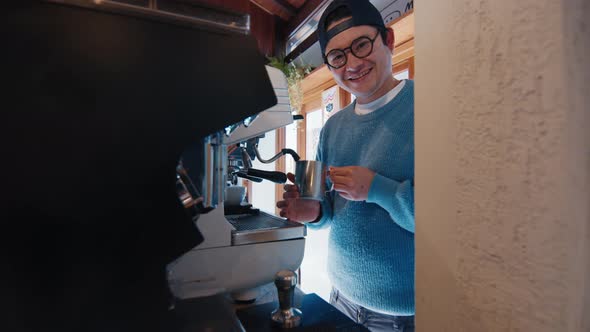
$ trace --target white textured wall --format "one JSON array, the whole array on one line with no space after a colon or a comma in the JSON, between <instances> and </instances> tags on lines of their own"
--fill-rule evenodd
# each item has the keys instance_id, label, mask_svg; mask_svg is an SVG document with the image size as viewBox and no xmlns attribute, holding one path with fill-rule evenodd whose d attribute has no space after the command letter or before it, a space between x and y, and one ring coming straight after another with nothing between
<instances>
[{"instance_id":1,"label":"white textured wall","mask_svg":"<svg viewBox=\"0 0 590 332\"><path fill-rule=\"evenodd\" d=\"M556 0L420 0L415 3L416 24L416 281L417 331L495 331L590 331L590 59L590 0Z\"/></svg>"}]
</instances>

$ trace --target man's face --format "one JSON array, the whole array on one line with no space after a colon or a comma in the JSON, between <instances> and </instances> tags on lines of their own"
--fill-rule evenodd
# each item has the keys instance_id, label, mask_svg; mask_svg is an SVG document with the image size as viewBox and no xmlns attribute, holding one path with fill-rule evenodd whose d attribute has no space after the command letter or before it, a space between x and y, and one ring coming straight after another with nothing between
<instances>
[{"instance_id":1,"label":"man's face","mask_svg":"<svg viewBox=\"0 0 590 332\"><path fill-rule=\"evenodd\" d=\"M335 80L341 87L357 97L358 102L364 104L372 101L382 96L390 90L395 84L392 75L392 60L393 34L391 30L388 33L387 41L389 45L384 44L380 34L375 40L373 44L373 49L369 56L360 59L356 57L348 51L346 52L347 60L346 64L339 68L335 68L329 67ZM363 36L372 39L376 36L379 30L372 26L356 26L343 31L332 38L326 45L326 54L335 49L344 49L350 47L352 42L358 38ZM329 29L341 22L347 19L345 19L332 23L329 27Z\"/></svg>"}]
</instances>

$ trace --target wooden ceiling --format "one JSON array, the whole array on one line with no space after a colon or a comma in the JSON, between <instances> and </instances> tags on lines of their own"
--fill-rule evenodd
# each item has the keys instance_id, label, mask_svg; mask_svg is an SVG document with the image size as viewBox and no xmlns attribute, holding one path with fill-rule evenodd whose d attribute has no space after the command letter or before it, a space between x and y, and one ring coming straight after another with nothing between
<instances>
[{"instance_id":1,"label":"wooden ceiling","mask_svg":"<svg viewBox=\"0 0 590 332\"><path fill-rule=\"evenodd\" d=\"M229 10L240 13L249 13L251 16L251 25L252 33L259 41L263 53L267 55L272 54L276 51L284 48L284 44L289 37L303 24L307 22L308 18L319 8L330 0L160 0L163 1L168 1L188 3L198 3L207 4L215 7ZM299 54L303 48L308 47L315 41L311 40L300 47ZM311 38L317 38L314 34Z\"/></svg>"},{"instance_id":2,"label":"wooden ceiling","mask_svg":"<svg viewBox=\"0 0 590 332\"><path fill-rule=\"evenodd\" d=\"M289 35L317 8L329 0L248 0L262 9L269 14L277 17L282 21L285 28L285 34ZM234 1L239 2L243 0L224 0L230 2Z\"/></svg>"},{"instance_id":3,"label":"wooden ceiling","mask_svg":"<svg viewBox=\"0 0 590 332\"><path fill-rule=\"evenodd\" d=\"M250 2L254 3L270 14L275 15L282 19L283 21L287 22L294 18L301 9L309 0L250 0Z\"/></svg>"},{"instance_id":4,"label":"wooden ceiling","mask_svg":"<svg viewBox=\"0 0 590 332\"><path fill-rule=\"evenodd\" d=\"M330 0L161 0L164 1L175 1L189 3L202 3L238 12L250 14L252 30L259 30L261 25L264 25L263 31L253 31L253 34L259 39L259 43L265 44L264 39L268 39L273 40L273 44L283 45L286 41L302 24L306 23L309 17L319 8ZM262 47L264 53L268 55L268 47ZM310 41L300 48L307 47L314 41ZM273 26L272 28L266 23L269 19ZM258 12L267 14L266 18L261 16ZM259 9L254 11L252 7ZM316 38L315 33L312 38ZM271 49L277 49L275 46Z\"/></svg>"}]
</instances>

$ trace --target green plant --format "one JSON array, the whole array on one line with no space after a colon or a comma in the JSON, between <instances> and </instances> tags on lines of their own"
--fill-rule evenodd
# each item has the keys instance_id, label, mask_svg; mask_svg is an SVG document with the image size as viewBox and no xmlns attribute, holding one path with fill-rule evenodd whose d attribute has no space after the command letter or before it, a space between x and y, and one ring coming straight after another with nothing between
<instances>
[{"instance_id":1,"label":"green plant","mask_svg":"<svg viewBox=\"0 0 590 332\"><path fill-rule=\"evenodd\" d=\"M297 114L301 112L303 97L303 92L301 86L301 82L305 77L306 75L310 73L312 69L310 65L298 66L293 63L287 63L284 56L279 56L277 57L268 57L269 65L282 71L286 76L291 107L295 114Z\"/></svg>"}]
</instances>

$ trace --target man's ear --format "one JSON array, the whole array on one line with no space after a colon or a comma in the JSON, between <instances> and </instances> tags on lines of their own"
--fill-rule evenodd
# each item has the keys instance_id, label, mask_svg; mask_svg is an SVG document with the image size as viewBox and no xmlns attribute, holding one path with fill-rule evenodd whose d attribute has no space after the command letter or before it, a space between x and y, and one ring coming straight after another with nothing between
<instances>
[{"instance_id":1,"label":"man's ear","mask_svg":"<svg viewBox=\"0 0 590 332\"><path fill-rule=\"evenodd\" d=\"M392 28L390 27L386 29L386 44L391 51L393 51L393 49L395 38L394 32Z\"/></svg>"}]
</instances>

